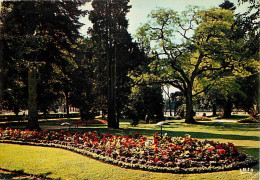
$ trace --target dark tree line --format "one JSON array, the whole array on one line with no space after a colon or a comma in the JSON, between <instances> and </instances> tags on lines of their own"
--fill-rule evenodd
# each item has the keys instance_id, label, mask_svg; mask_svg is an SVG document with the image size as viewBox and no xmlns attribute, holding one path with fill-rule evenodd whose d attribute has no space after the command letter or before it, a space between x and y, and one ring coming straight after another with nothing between
<instances>
[{"instance_id":1,"label":"dark tree line","mask_svg":"<svg viewBox=\"0 0 260 180\"><path fill-rule=\"evenodd\" d=\"M130 102L131 86L132 80L128 75L130 71L141 65L144 55L139 49L136 43L132 42L132 38L127 31L128 23L126 19L126 15L131 7L128 0L117 1L111 0L93 0L92 5L94 10L87 12L78 9L87 1L21 1L17 2L5 1L2 4L1 19L1 58L1 89L1 101L4 108L14 111L17 115L23 109L29 109L29 119L28 128L33 129L39 129L37 114L37 110L47 114L48 110L55 109L62 104L66 104L67 114L69 114L68 106L71 105L80 109L81 119L86 120L93 119L96 113L102 110L103 113L108 115L108 128L119 128L119 118L126 112L125 108ZM79 22L79 18L88 14L93 27L88 30L89 37L82 37L79 32L79 29L83 24Z\"/></svg>"},{"instance_id":2,"label":"dark tree line","mask_svg":"<svg viewBox=\"0 0 260 180\"><path fill-rule=\"evenodd\" d=\"M102 111L104 116L107 115L109 128L119 128L119 119L124 116L134 119L143 119L147 116L153 117L158 120L163 119L163 111L162 84L169 84L179 88L185 97L181 100L186 103L186 123L194 123L192 105L193 93L206 92L215 103L214 91L220 92L219 89L208 88L212 83L206 83L205 79L210 78L213 82L220 76L232 75L231 71L239 69L233 65L244 61L248 56L258 60L259 36L256 30L257 13L247 13L234 16L232 12L235 8L228 0L219 6L223 9L216 10L200 11L182 20L175 12L162 9L153 12L153 18L157 18L161 29L157 26L153 27L144 26L139 32L138 43L134 42L127 30L128 24L126 16L130 9L129 0L92 0L93 11L81 11L79 7L88 1L76 0L74 1L3 1L0 19L0 103L2 108L11 110L18 114L23 109L29 109L29 122L27 127L31 129L39 129L37 115L39 110L47 115L48 110L57 108L62 104L66 104L67 114L69 116L69 105L79 108L82 121L93 119L98 111ZM235 85L239 84L245 95L249 92L245 99L251 99L247 105L240 103L239 107L243 105L248 108L254 103L255 93L251 93L251 87L255 80L255 69L248 66L246 71L254 75L247 78L237 78ZM182 44L173 44L171 36L172 31L166 28L174 21L184 32L183 36L187 41ZM87 15L94 26L87 31L88 37L82 37L79 31L83 24L79 21L79 17ZM185 35L188 30L182 26L184 21L196 24L195 34L192 38ZM147 46L148 38L161 42L162 51L151 51L151 46ZM228 106L236 101L233 97L242 95L230 93L224 99ZM151 83L145 83L136 76L156 80ZM203 90L194 86L199 84L198 80L202 82ZM231 28L223 27L223 22L227 23ZM232 58L239 54L237 62ZM240 51L242 45L247 51ZM163 54L169 58L159 58ZM217 29L213 21L218 22ZM230 42L229 46L221 42ZM253 3L251 9L257 8ZM243 84L250 84L244 88ZM224 96L220 94L218 98Z\"/></svg>"},{"instance_id":3,"label":"dark tree line","mask_svg":"<svg viewBox=\"0 0 260 180\"><path fill-rule=\"evenodd\" d=\"M39 109L44 112L56 103L64 90L65 94L71 70L76 67L73 58L77 45L78 38L80 37L79 28L83 25L79 21L79 17L87 13L78 9L85 1L75 1L71 2L67 1L3 1L1 15L1 41L3 54L1 60L1 64L3 88L3 106L8 109L14 110L16 114L22 109L25 109L28 105L28 77L27 72L34 68L38 81L37 96L38 107L32 109ZM29 120L28 128L32 129L39 128L37 116Z\"/></svg>"}]
</instances>

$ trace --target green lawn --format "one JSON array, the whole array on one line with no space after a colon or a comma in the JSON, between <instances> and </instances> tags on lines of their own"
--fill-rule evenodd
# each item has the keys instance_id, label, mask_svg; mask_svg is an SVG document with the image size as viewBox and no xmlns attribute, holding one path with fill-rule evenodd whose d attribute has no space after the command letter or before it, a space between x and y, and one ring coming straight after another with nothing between
<instances>
[{"instance_id":1,"label":"green lawn","mask_svg":"<svg viewBox=\"0 0 260 180\"><path fill-rule=\"evenodd\" d=\"M161 173L149 172L137 170L124 169L119 167L107 164L66 150L60 149L41 147L26 146L7 144L0 144L0 167L5 169L22 171L29 174L44 175L51 178L72 179L235 179L259 179L259 174L247 174L241 175L239 170L214 173L194 174L184 175ZM173 136L184 136L185 134L189 134L193 137L201 140L208 139L221 142L233 142L242 152L255 156L253 157L259 158L259 152L260 144L259 140L260 134L260 126L257 124L249 124L214 122L203 122L195 124L185 124L182 119L181 121L171 121L171 125L165 126L163 128L163 132ZM129 126L129 122L122 122L120 125L120 130L109 130L104 126L91 126L75 129L84 131L95 130L104 133L109 132L115 135L125 135L137 132L149 137L153 135L156 131L160 131L160 127L150 124L149 125L141 124L136 127ZM45 122L40 124L42 128L60 128L60 126ZM259 171L259 165L254 166L254 172Z\"/></svg>"}]
</instances>

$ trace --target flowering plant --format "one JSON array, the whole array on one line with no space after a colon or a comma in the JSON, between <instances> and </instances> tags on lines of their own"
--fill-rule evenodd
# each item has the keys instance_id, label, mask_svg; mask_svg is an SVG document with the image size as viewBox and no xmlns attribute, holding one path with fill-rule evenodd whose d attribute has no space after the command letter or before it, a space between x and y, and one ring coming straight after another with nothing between
<instances>
[{"instance_id":1,"label":"flowering plant","mask_svg":"<svg viewBox=\"0 0 260 180\"><path fill-rule=\"evenodd\" d=\"M57 131L50 131L46 130L42 131L16 130L8 128L4 129L0 128L0 138L1 142L8 142L13 141L17 142L42 144L65 148L71 150L87 155L88 155L106 162L117 164L124 167L138 168L140 169L158 171L163 169L166 171L181 172L179 169L201 168L214 170L218 167L224 168L225 167L235 167L254 164L256 161L251 159L247 164L243 163L249 158L244 153L239 152L233 143L222 143L206 140L202 141L192 138L187 134L183 137L174 137L168 136L161 138L156 132L151 140L137 132L133 135L121 136L115 136L109 133L105 134L98 133L95 131L89 132ZM199 172L201 171L192 169L191 172Z\"/></svg>"}]
</instances>

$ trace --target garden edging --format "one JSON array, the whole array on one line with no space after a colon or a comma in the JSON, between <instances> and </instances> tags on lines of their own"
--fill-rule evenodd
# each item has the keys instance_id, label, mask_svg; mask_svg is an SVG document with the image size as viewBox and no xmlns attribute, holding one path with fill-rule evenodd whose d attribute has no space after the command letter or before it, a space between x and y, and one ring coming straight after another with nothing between
<instances>
[{"instance_id":1,"label":"garden edging","mask_svg":"<svg viewBox=\"0 0 260 180\"><path fill-rule=\"evenodd\" d=\"M0 143L6 143L24 145L38 146L45 147L50 147L59 148L67 150L78 153L79 154L93 158L103 162L119 166L120 167L130 169L137 169L147 171L157 172L170 173L181 174L202 173L213 172L222 171L235 170L241 168L253 166L253 165L257 164L257 160L253 157L251 155L245 154L246 156L245 160L240 162L230 164L230 165L219 166L199 167L186 168L176 167L161 167L146 165L141 164L137 163L136 164L124 162L110 157L101 155L93 152L88 151L84 149L77 148L72 146L68 146L60 144L54 142L48 143L43 143L29 142L10 140L0 140Z\"/></svg>"}]
</instances>

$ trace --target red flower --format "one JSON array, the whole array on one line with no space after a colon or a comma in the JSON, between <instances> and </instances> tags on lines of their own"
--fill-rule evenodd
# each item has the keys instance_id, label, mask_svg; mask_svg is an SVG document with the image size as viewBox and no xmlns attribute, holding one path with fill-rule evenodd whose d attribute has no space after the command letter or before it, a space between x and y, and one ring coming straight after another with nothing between
<instances>
[{"instance_id":1,"label":"red flower","mask_svg":"<svg viewBox=\"0 0 260 180\"><path fill-rule=\"evenodd\" d=\"M212 150L212 148L208 148L208 150L212 153L213 148Z\"/></svg>"},{"instance_id":2,"label":"red flower","mask_svg":"<svg viewBox=\"0 0 260 180\"><path fill-rule=\"evenodd\" d=\"M220 154L224 155L226 152L226 150L224 149L219 149L218 148L217 153Z\"/></svg>"},{"instance_id":3,"label":"red flower","mask_svg":"<svg viewBox=\"0 0 260 180\"><path fill-rule=\"evenodd\" d=\"M95 143L96 142L99 140L95 137L93 138Z\"/></svg>"},{"instance_id":4,"label":"red flower","mask_svg":"<svg viewBox=\"0 0 260 180\"><path fill-rule=\"evenodd\" d=\"M216 145L216 149L220 149L222 147L220 145Z\"/></svg>"},{"instance_id":5,"label":"red flower","mask_svg":"<svg viewBox=\"0 0 260 180\"><path fill-rule=\"evenodd\" d=\"M155 152L158 152L158 149L159 148L155 147Z\"/></svg>"},{"instance_id":6,"label":"red flower","mask_svg":"<svg viewBox=\"0 0 260 180\"><path fill-rule=\"evenodd\" d=\"M181 145L177 145L176 148L178 149L182 149Z\"/></svg>"},{"instance_id":7,"label":"red flower","mask_svg":"<svg viewBox=\"0 0 260 180\"><path fill-rule=\"evenodd\" d=\"M235 145L232 143L228 143L228 147L233 147Z\"/></svg>"},{"instance_id":8,"label":"red flower","mask_svg":"<svg viewBox=\"0 0 260 180\"><path fill-rule=\"evenodd\" d=\"M136 132L135 133L135 138L138 138L140 135L140 133Z\"/></svg>"}]
</instances>

